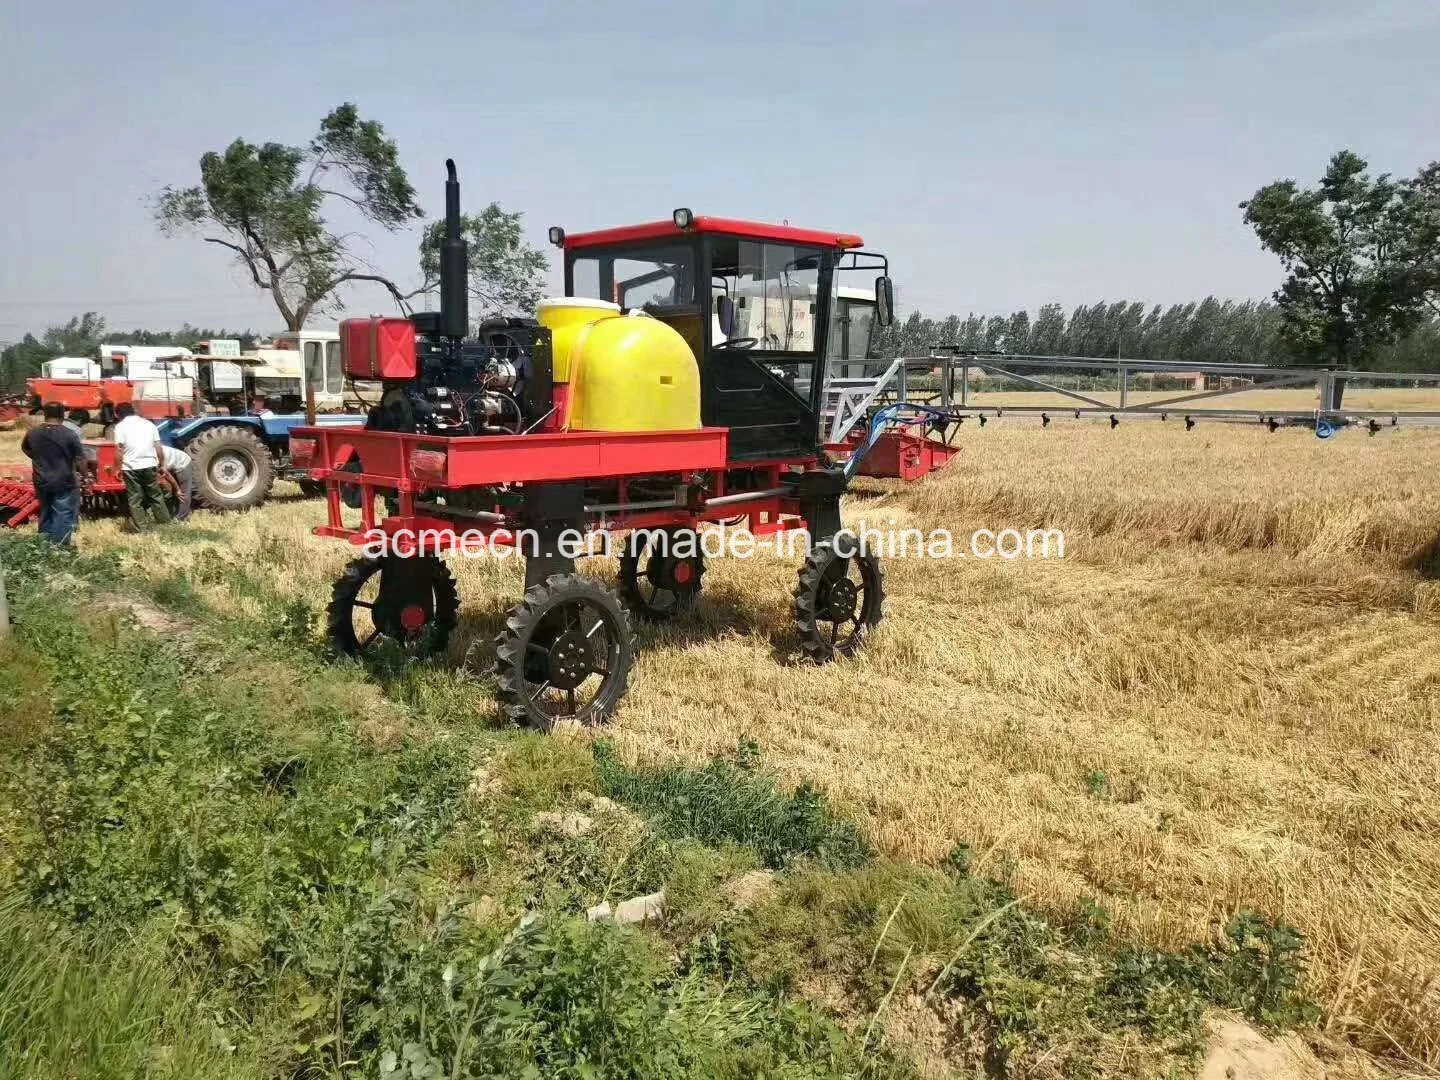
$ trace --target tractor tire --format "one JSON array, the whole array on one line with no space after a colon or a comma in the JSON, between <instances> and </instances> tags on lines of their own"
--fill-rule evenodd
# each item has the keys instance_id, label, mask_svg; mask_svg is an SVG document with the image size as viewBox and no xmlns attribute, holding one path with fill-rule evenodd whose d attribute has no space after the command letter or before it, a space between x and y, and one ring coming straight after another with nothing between
<instances>
[{"instance_id":1,"label":"tractor tire","mask_svg":"<svg viewBox=\"0 0 1440 1080\"><path fill-rule=\"evenodd\" d=\"M698 538L692 530L669 530L669 544L673 545L685 531L693 543L694 555L683 558L658 550L650 551L651 539L648 529L632 532L621 555L619 570L620 595L629 610L641 619L652 622L662 622L692 612L698 602L705 565Z\"/></svg>"},{"instance_id":2,"label":"tractor tire","mask_svg":"<svg viewBox=\"0 0 1440 1080\"><path fill-rule=\"evenodd\" d=\"M805 657L817 663L827 663L838 658L852 656L863 647L872 629L881 622L884 597L883 575L879 561L873 553L856 550L844 556L837 553L835 541L827 540L816 545L801 568L793 595L794 624Z\"/></svg>"},{"instance_id":3,"label":"tractor tire","mask_svg":"<svg viewBox=\"0 0 1440 1080\"><path fill-rule=\"evenodd\" d=\"M446 563L433 556L405 559L392 556L381 558L362 557L348 564L341 578L335 583L327 613L327 641L337 653L361 657L374 646L391 642L413 660L443 652L456 625L459 607L457 587ZM372 595L366 588L373 578L381 590ZM396 576L392 585L385 580L386 571ZM367 613L357 622L357 608Z\"/></svg>"},{"instance_id":4,"label":"tractor tire","mask_svg":"<svg viewBox=\"0 0 1440 1080\"><path fill-rule=\"evenodd\" d=\"M274 479L275 469L271 453L262 440L252 432L240 426L218 426L202 432L185 448L194 460L196 495L201 504L213 510L244 510L260 505L268 498Z\"/></svg>"},{"instance_id":5,"label":"tractor tire","mask_svg":"<svg viewBox=\"0 0 1440 1080\"><path fill-rule=\"evenodd\" d=\"M555 574L526 590L523 600L508 612L505 627L496 638L496 672L502 709L509 722L547 732L562 721L583 725L596 725L605 721L614 711L626 691L634 656L634 640L627 612L616 594L598 582L568 574Z\"/></svg>"}]
</instances>

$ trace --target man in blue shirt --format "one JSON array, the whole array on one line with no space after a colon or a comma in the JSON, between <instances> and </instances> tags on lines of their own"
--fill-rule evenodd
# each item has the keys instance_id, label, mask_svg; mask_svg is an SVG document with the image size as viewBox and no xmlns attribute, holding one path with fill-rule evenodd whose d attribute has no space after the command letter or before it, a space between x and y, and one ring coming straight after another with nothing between
<instances>
[{"instance_id":1,"label":"man in blue shirt","mask_svg":"<svg viewBox=\"0 0 1440 1080\"><path fill-rule=\"evenodd\" d=\"M83 441L64 422L64 408L58 403L45 404L43 425L27 432L22 441L22 450L32 462L35 490L40 503L39 532L61 546L73 546L78 520L80 489L79 471L84 467Z\"/></svg>"}]
</instances>

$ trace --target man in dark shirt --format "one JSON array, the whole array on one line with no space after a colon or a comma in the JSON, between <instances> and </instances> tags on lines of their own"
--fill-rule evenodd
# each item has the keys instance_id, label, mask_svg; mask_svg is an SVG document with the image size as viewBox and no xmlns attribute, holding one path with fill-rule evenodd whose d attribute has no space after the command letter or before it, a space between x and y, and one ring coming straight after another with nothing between
<instances>
[{"instance_id":1,"label":"man in dark shirt","mask_svg":"<svg viewBox=\"0 0 1440 1080\"><path fill-rule=\"evenodd\" d=\"M80 489L79 472L84 460L82 440L64 424L64 408L58 402L45 405L43 425L26 433L22 442L22 451L32 460L34 485L40 503L39 532L58 545L72 545L78 519Z\"/></svg>"}]
</instances>

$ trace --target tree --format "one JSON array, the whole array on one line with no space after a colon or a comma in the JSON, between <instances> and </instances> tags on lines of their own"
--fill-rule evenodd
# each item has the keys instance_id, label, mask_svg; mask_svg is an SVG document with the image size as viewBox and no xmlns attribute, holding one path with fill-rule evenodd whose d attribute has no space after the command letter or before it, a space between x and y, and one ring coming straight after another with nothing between
<instances>
[{"instance_id":1,"label":"tree","mask_svg":"<svg viewBox=\"0 0 1440 1080\"><path fill-rule=\"evenodd\" d=\"M544 253L525 242L521 226L522 213L505 211L497 202L491 202L482 212L462 217L462 234L468 243L468 282L476 316L510 315L532 311L543 292L548 261ZM440 247L444 234L444 221L433 221L426 228L420 244L421 291L434 290L439 284Z\"/></svg>"},{"instance_id":2,"label":"tree","mask_svg":"<svg viewBox=\"0 0 1440 1080\"><path fill-rule=\"evenodd\" d=\"M54 355L31 333L26 333L21 340L6 347L0 354L0 391L7 393L17 393L23 390L26 380L37 375L43 362Z\"/></svg>"},{"instance_id":3,"label":"tree","mask_svg":"<svg viewBox=\"0 0 1440 1080\"><path fill-rule=\"evenodd\" d=\"M67 322L49 327L44 332L40 344L53 355L83 356L89 357L95 354L106 335L106 319L96 312L91 311L79 316L72 316Z\"/></svg>"},{"instance_id":4,"label":"tree","mask_svg":"<svg viewBox=\"0 0 1440 1080\"><path fill-rule=\"evenodd\" d=\"M392 232L423 216L393 143L379 123L360 119L356 106L346 102L324 118L317 134L305 148L270 142L258 146L238 138L222 153L208 152L200 158L201 183L193 187L165 187L156 198L154 210L159 229L168 236L197 231L205 241L228 250L248 274L255 287L269 293L289 330L301 329L312 315L343 308L336 290L348 283L367 281L385 286L403 310L408 295L350 250L351 236L331 226L326 211L343 207Z\"/></svg>"},{"instance_id":5,"label":"tree","mask_svg":"<svg viewBox=\"0 0 1440 1080\"><path fill-rule=\"evenodd\" d=\"M1366 161L1350 151L1340 151L1332 159L1317 189L1303 189L1293 180L1278 181L1261 188L1240 207L1264 248L1278 255L1288 276L1274 297L1284 320L1284 335L1296 354L1304 359L1350 366L1366 362L1380 347L1392 343L1424 321L1426 294L1422 238L1418 232L1426 204L1424 191L1394 182L1387 173L1371 178Z\"/></svg>"},{"instance_id":6,"label":"tree","mask_svg":"<svg viewBox=\"0 0 1440 1080\"><path fill-rule=\"evenodd\" d=\"M1413 286L1421 295L1424 303L1432 316L1440 316L1440 160L1425 167L1413 178L1402 183L1400 195L1407 233L1406 261L1412 268L1414 276Z\"/></svg>"}]
</instances>

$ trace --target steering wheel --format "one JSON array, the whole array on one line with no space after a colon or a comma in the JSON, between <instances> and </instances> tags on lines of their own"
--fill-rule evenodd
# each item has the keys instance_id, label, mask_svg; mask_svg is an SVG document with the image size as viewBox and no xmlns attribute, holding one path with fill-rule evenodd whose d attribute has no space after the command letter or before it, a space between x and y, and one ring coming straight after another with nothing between
<instances>
[{"instance_id":1,"label":"steering wheel","mask_svg":"<svg viewBox=\"0 0 1440 1080\"><path fill-rule=\"evenodd\" d=\"M759 344L759 339L754 337L738 337L716 343L711 347L715 350L722 351L743 350L752 349Z\"/></svg>"}]
</instances>

